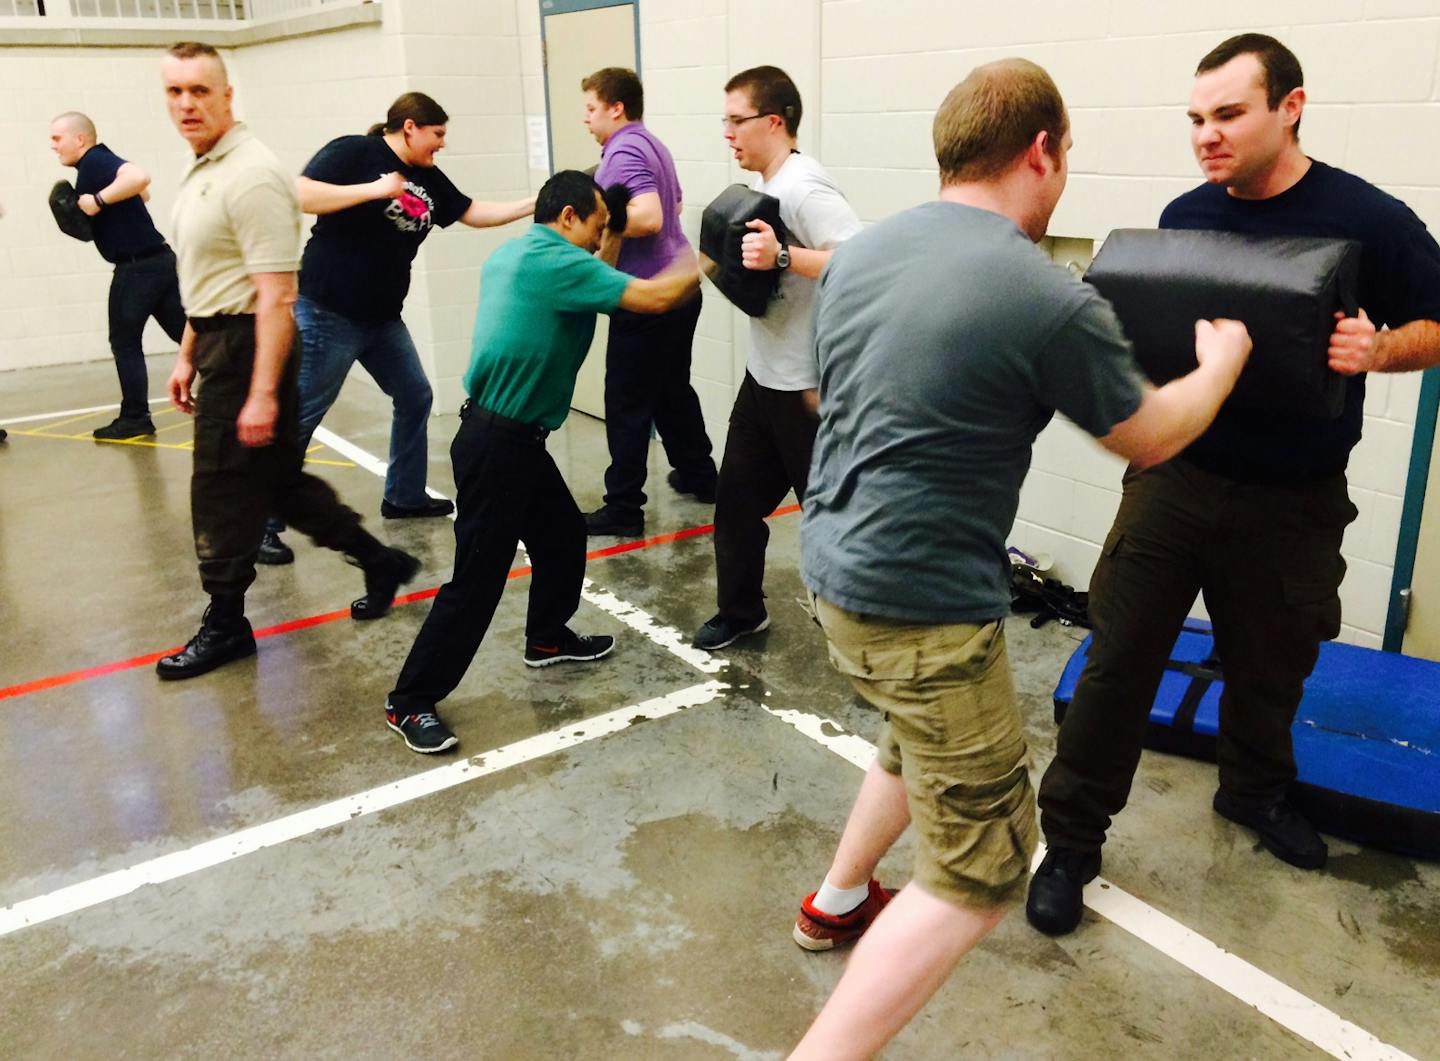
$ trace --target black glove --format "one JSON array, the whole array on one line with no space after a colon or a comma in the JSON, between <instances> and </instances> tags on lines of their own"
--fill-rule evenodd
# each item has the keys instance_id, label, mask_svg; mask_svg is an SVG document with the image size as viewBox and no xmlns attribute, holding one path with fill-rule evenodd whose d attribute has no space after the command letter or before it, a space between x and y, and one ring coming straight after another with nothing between
<instances>
[{"instance_id":1,"label":"black glove","mask_svg":"<svg viewBox=\"0 0 1440 1061\"><path fill-rule=\"evenodd\" d=\"M49 195L49 204L57 225L63 233L81 241L94 241L91 219L79 208L77 191L68 181L62 180L54 184Z\"/></svg>"},{"instance_id":2,"label":"black glove","mask_svg":"<svg viewBox=\"0 0 1440 1061\"><path fill-rule=\"evenodd\" d=\"M623 184L615 184L603 190L602 195L609 212L608 230L617 235L622 235L628 223L628 205L632 197L630 190Z\"/></svg>"}]
</instances>

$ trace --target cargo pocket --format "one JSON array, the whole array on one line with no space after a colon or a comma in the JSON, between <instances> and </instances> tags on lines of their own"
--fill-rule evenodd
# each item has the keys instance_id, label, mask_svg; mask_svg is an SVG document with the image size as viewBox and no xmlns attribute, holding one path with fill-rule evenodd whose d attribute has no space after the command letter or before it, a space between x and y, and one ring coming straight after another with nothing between
<instances>
[{"instance_id":1,"label":"cargo pocket","mask_svg":"<svg viewBox=\"0 0 1440 1061\"><path fill-rule=\"evenodd\" d=\"M1286 604L1306 623L1311 624L1315 636L1322 640L1331 640L1339 636L1341 628L1342 607L1338 592L1345 570L1345 561L1337 554L1332 559L1331 575L1318 577L1312 573L1289 573L1282 575L1282 590Z\"/></svg>"},{"instance_id":2,"label":"cargo pocket","mask_svg":"<svg viewBox=\"0 0 1440 1061\"><path fill-rule=\"evenodd\" d=\"M874 681L913 681L918 676L920 654L917 646L838 646L832 637L826 637L831 664L839 671L851 677Z\"/></svg>"},{"instance_id":3,"label":"cargo pocket","mask_svg":"<svg viewBox=\"0 0 1440 1061\"><path fill-rule=\"evenodd\" d=\"M195 424L194 451L194 472L198 475L207 475L237 471L248 467L255 452L241 445L236 435L233 424L217 421L211 418L197 418Z\"/></svg>"},{"instance_id":4,"label":"cargo pocket","mask_svg":"<svg viewBox=\"0 0 1440 1061\"><path fill-rule=\"evenodd\" d=\"M956 891L973 893L974 898L988 905L1007 901L1027 876L1038 841L1033 792L1023 763L1002 777L976 782L966 781L950 783L939 795L941 806L941 835L932 841L942 867L953 880Z\"/></svg>"}]
</instances>

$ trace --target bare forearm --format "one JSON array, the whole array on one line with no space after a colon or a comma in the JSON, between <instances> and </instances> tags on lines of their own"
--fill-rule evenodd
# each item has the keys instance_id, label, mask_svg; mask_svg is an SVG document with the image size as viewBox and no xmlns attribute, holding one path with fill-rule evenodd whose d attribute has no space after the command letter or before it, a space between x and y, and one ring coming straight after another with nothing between
<instances>
[{"instance_id":1,"label":"bare forearm","mask_svg":"<svg viewBox=\"0 0 1440 1061\"><path fill-rule=\"evenodd\" d=\"M1191 373L1157 388L1147 390L1140 409L1103 439L1103 444L1138 467L1144 468L1159 464L1177 455L1198 438L1213 421L1221 405L1232 389L1237 373L1221 367L1202 365Z\"/></svg>"},{"instance_id":2,"label":"bare forearm","mask_svg":"<svg viewBox=\"0 0 1440 1061\"><path fill-rule=\"evenodd\" d=\"M1422 370L1440 365L1440 322L1418 319L1399 328L1381 332L1376 337L1378 349L1376 372L1402 372Z\"/></svg>"},{"instance_id":3,"label":"bare forearm","mask_svg":"<svg viewBox=\"0 0 1440 1061\"><path fill-rule=\"evenodd\" d=\"M833 254L833 250L817 250L791 245L789 249L791 260L789 271L810 279L818 279Z\"/></svg>"},{"instance_id":4,"label":"bare forearm","mask_svg":"<svg viewBox=\"0 0 1440 1061\"><path fill-rule=\"evenodd\" d=\"M262 293L257 299L255 310L255 360L249 396L274 396L289 353L294 331L292 308L293 298L280 293Z\"/></svg>"},{"instance_id":5,"label":"bare forearm","mask_svg":"<svg viewBox=\"0 0 1440 1061\"><path fill-rule=\"evenodd\" d=\"M127 163L120 167L113 181L98 193L99 198L109 205L143 194L150 184L150 178L146 172L133 164Z\"/></svg>"},{"instance_id":6,"label":"bare forearm","mask_svg":"<svg viewBox=\"0 0 1440 1061\"><path fill-rule=\"evenodd\" d=\"M322 215L337 212L373 200L376 196L375 184L371 183L348 185L339 185L316 181L300 176L296 181L296 190L302 210L307 213Z\"/></svg>"},{"instance_id":7,"label":"bare forearm","mask_svg":"<svg viewBox=\"0 0 1440 1061\"><path fill-rule=\"evenodd\" d=\"M460 220L469 227L481 228L500 226L533 214L536 198L532 197L505 202L473 201Z\"/></svg>"}]
</instances>

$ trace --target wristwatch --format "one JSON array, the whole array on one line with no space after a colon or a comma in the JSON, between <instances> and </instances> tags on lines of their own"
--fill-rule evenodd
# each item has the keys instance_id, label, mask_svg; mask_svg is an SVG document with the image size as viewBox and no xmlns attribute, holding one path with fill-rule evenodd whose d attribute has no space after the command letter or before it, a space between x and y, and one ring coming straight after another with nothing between
<instances>
[{"instance_id":1,"label":"wristwatch","mask_svg":"<svg viewBox=\"0 0 1440 1061\"><path fill-rule=\"evenodd\" d=\"M789 247L782 244L777 251L775 264L777 269L782 270L788 269L791 263L791 257Z\"/></svg>"}]
</instances>

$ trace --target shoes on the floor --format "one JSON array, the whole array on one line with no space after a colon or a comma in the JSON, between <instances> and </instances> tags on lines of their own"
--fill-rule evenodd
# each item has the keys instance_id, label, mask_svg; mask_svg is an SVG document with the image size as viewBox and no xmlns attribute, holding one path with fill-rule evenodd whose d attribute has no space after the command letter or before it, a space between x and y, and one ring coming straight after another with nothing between
<instances>
[{"instance_id":1,"label":"shoes on the floor","mask_svg":"<svg viewBox=\"0 0 1440 1061\"><path fill-rule=\"evenodd\" d=\"M767 613L758 620L736 620L728 618L721 614L717 614L700 627L692 640L693 646L705 650L717 650L728 646L739 638L766 630L771 624Z\"/></svg>"},{"instance_id":2,"label":"shoes on the floor","mask_svg":"<svg viewBox=\"0 0 1440 1061\"><path fill-rule=\"evenodd\" d=\"M672 470L667 477L667 482L676 493L692 495L697 501L706 504L714 504L716 500L716 479L712 477L708 481L698 482L685 479L678 470Z\"/></svg>"},{"instance_id":3,"label":"shoes on the floor","mask_svg":"<svg viewBox=\"0 0 1440 1061\"><path fill-rule=\"evenodd\" d=\"M0 442L4 442L8 436L6 429L0 428Z\"/></svg>"},{"instance_id":4,"label":"shoes on the floor","mask_svg":"<svg viewBox=\"0 0 1440 1061\"><path fill-rule=\"evenodd\" d=\"M1050 846L1029 884L1026 906L1027 920L1039 931L1054 936L1069 934L1078 926L1083 912L1083 887L1098 875L1101 865L1101 852L1086 852L1059 846Z\"/></svg>"},{"instance_id":5,"label":"shoes on the floor","mask_svg":"<svg viewBox=\"0 0 1440 1061\"><path fill-rule=\"evenodd\" d=\"M565 661L593 661L608 655L615 647L615 637L608 635L579 636L567 628L553 641L538 639L527 639L524 657L525 665L532 667L542 667Z\"/></svg>"},{"instance_id":6,"label":"shoes on the floor","mask_svg":"<svg viewBox=\"0 0 1440 1061\"><path fill-rule=\"evenodd\" d=\"M142 418L117 417L108 425L95 429L92 433L94 439L105 441L126 440L155 434L155 427L151 419L147 416Z\"/></svg>"},{"instance_id":7,"label":"shoes on the floor","mask_svg":"<svg viewBox=\"0 0 1440 1061\"><path fill-rule=\"evenodd\" d=\"M381 512L382 517L388 519L431 518L445 517L451 514L455 507L452 501L441 498L427 498L423 504L416 506L401 506L382 499Z\"/></svg>"},{"instance_id":8,"label":"shoes on the floor","mask_svg":"<svg viewBox=\"0 0 1440 1061\"><path fill-rule=\"evenodd\" d=\"M620 515L605 507L600 508L584 515L588 536L642 537L644 533L644 521L643 514L635 515Z\"/></svg>"},{"instance_id":9,"label":"shoes on the floor","mask_svg":"<svg viewBox=\"0 0 1440 1061\"><path fill-rule=\"evenodd\" d=\"M259 564L276 566L294 563L295 556L293 549L283 542L277 532L267 529L263 533L256 560Z\"/></svg>"},{"instance_id":10,"label":"shoes on the floor","mask_svg":"<svg viewBox=\"0 0 1440 1061\"><path fill-rule=\"evenodd\" d=\"M444 751L458 744L458 739L440 719L437 714L430 712L402 714L386 702L386 722L388 727L400 735L411 750L423 754L431 754Z\"/></svg>"},{"instance_id":11,"label":"shoes on the floor","mask_svg":"<svg viewBox=\"0 0 1440 1061\"><path fill-rule=\"evenodd\" d=\"M895 893L880 886L873 878L869 883L867 897L858 907L846 914L838 916L825 914L812 906L816 893L812 893L804 899L791 936L797 944L808 951L823 951L855 941L867 930Z\"/></svg>"},{"instance_id":12,"label":"shoes on the floor","mask_svg":"<svg viewBox=\"0 0 1440 1061\"><path fill-rule=\"evenodd\" d=\"M1329 850L1312 824L1301 815L1284 799L1267 804L1254 804L1238 799L1219 788L1213 799L1213 809L1224 818L1254 830L1258 835L1262 846L1283 861L1302 869L1319 869L1325 865Z\"/></svg>"},{"instance_id":13,"label":"shoes on the floor","mask_svg":"<svg viewBox=\"0 0 1440 1061\"><path fill-rule=\"evenodd\" d=\"M364 596L353 601L351 605L352 620L363 621L377 619L385 615L390 610L399 587L413 579L418 572L420 565L418 559L402 550L391 547L387 549L385 557L376 563L363 566L366 592Z\"/></svg>"},{"instance_id":14,"label":"shoes on the floor","mask_svg":"<svg viewBox=\"0 0 1440 1061\"><path fill-rule=\"evenodd\" d=\"M180 652L160 659L156 665L157 675L164 680L175 680L192 678L208 673L226 663L256 654L256 645L250 622L243 617L223 623L216 620L212 614L213 609L207 609L199 630Z\"/></svg>"}]
</instances>

